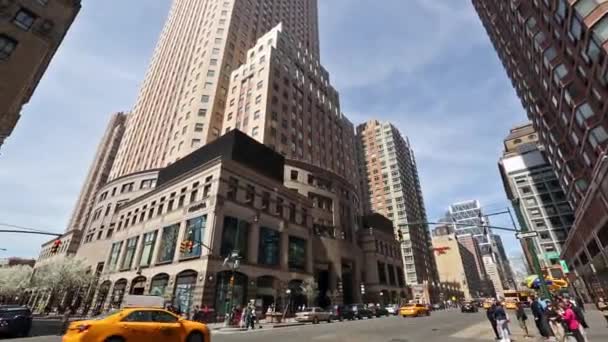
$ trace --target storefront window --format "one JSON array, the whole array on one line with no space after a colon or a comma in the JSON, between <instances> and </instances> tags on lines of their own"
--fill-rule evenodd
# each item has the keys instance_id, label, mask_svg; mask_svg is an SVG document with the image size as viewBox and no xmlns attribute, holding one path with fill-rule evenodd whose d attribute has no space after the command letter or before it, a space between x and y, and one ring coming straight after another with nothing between
<instances>
[{"instance_id":1,"label":"storefront window","mask_svg":"<svg viewBox=\"0 0 608 342\"><path fill-rule=\"evenodd\" d=\"M150 292L149 290L150 295L157 296L164 296L166 287L167 287L169 279L169 276L166 274L160 274L153 277L150 284Z\"/></svg>"},{"instance_id":2,"label":"storefront window","mask_svg":"<svg viewBox=\"0 0 608 342\"><path fill-rule=\"evenodd\" d=\"M288 264L290 269L292 269L304 271L306 267L306 246L307 240L295 237L289 237L288 260Z\"/></svg>"},{"instance_id":3,"label":"storefront window","mask_svg":"<svg viewBox=\"0 0 608 342\"><path fill-rule=\"evenodd\" d=\"M175 224L170 226L164 227L162 232L161 243L158 258L158 263L166 262L170 262L173 260L175 253L177 237L179 230L179 224Z\"/></svg>"},{"instance_id":4,"label":"storefront window","mask_svg":"<svg viewBox=\"0 0 608 342\"><path fill-rule=\"evenodd\" d=\"M393 285L392 286L396 285L395 277L395 273L394 266L389 264L388 267L389 285Z\"/></svg>"},{"instance_id":5,"label":"storefront window","mask_svg":"<svg viewBox=\"0 0 608 342\"><path fill-rule=\"evenodd\" d=\"M225 257L229 255L234 251L238 251L240 256L243 257L247 255L247 250L249 226L248 222L234 217L226 216L224 219L224 223L221 248L221 256Z\"/></svg>"},{"instance_id":6,"label":"storefront window","mask_svg":"<svg viewBox=\"0 0 608 342\"><path fill-rule=\"evenodd\" d=\"M110 254L110 258L108 262L109 270L109 271L113 271L115 270L117 265L120 252L122 245L122 240L121 242L117 242L113 243Z\"/></svg>"},{"instance_id":7,"label":"storefront window","mask_svg":"<svg viewBox=\"0 0 608 342\"><path fill-rule=\"evenodd\" d=\"M152 260L152 256L155 244L156 236L158 231L154 231L145 234L143 238L143 247L140 261L139 266L149 266Z\"/></svg>"},{"instance_id":8,"label":"storefront window","mask_svg":"<svg viewBox=\"0 0 608 342\"><path fill-rule=\"evenodd\" d=\"M122 264L122 269L130 269L132 265L137 245L138 239L140 237L134 237L127 240L126 248L125 257Z\"/></svg>"},{"instance_id":9,"label":"storefront window","mask_svg":"<svg viewBox=\"0 0 608 342\"><path fill-rule=\"evenodd\" d=\"M258 261L259 264L268 265L279 265L280 261L279 255L280 251L280 234L278 231L265 227L261 227L260 230L259 246Z\"/></svg>"},{"instance_id":10,"label":"storefront window","mask_svg":"<svg viewBox=\"0 0 608 342\"><path fill-rule=\"evenodd\" d=\"M204 231L206 223L207 215L194 218L187 221L186 230L183 241L192 241L192 251L187 250L183 253L181 255L182 258L187 258L200 256L202 251L201 243L203 243L204 235Z\"/></svg>"},{"instance_id":11,"label":"storefront window","mask_svg":"<svg viewBox=\"0 0 608 342\"><path fill-rule=\"evenodd\" d=\"M174 296L173 305L179 310L177 311L185 313L189 312L193 302L193 293L196 283L197 272L192 271L187 271L177 276Z\"/></svg>"}]
</instances>

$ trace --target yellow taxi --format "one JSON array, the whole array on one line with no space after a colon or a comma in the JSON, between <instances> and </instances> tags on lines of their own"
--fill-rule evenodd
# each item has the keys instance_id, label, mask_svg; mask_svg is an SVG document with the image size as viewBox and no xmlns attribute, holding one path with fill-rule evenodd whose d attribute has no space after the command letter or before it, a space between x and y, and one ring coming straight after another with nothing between
<instances>
[{"instance_id":1,"label":"yellow taxi","mask_svg":"<svg viewBox=\"0 0 608 342\"><path fill-rule=\"evenodd\" d=\"M186 320L166 310L152 307L129 307L87 320L72 322L69 326L61 342L167 342L171 341L190 342L210 342L210 333L208 327L204 324Z\"/></svg>"},{"instance_id":2,"label":"yellow taxi","mask_svg":"<svg viewBox=\"0 0 608 342\"><path fill-rule=\"evenodd\" d=\"M493 302L490 300L485 300L483 304L483 308L487 310L488 309L492 306Z\"/></svg>"},{"instance_id":3,"label":"yellow taxi","mask_svg":"<svg viewBox=\"0 0 608 342\"><path fill-rule=\"evenodd\" d=\"M517 309L517 301L505 301L505 307L506 309L515 310Z\"/></svg>"},{"instance_id":4,"label":"yellow taxi","mask_svg":"<svg viewBox=\"0 0 608 342\"><path fill-rule=\"evenodd\" d=\"M402 317L413 317L426 316L430 316L430 311L426 305L422 304L406 304L400 308L399 313Z\"/></svg>"}]
</instances>

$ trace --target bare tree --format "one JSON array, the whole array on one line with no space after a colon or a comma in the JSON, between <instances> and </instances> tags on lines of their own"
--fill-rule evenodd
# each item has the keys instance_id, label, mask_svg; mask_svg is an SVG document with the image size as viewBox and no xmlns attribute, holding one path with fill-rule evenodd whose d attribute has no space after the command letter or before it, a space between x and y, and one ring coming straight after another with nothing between
<instances>
[{"instance_id":1,"label":"bare tree","mask_svg":"<svg viewBox=\"0 0 608 342\"><path fill-rule=\"evenodd\" d=\"M319 295L319 291L317 282L313 279L308 279L302 283L301 288L305 295L307 299L307 304L310 308L310 306L315 306L315 301Z\"/></svg>"},{"instance_id":2,"label":"bare tree","mask_svg":"<svg viewBox=\"0 0 608 342\"><path fill-rule=\"evenodd\" d=\"M18 296L22 294L24 290L28 288L32 272L32 267L25 265L19 265L6 268L0 268L0 302L12 302L16 296Z\"/></svg>"}]
</instances>

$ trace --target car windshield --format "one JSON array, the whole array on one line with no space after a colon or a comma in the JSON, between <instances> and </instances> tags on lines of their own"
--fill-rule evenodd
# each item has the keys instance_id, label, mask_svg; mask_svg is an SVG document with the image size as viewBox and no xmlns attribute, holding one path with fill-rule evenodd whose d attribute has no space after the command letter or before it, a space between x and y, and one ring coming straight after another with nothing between
<instances>
[{"instance_id":1,"label":"car windshield","mask_svg":"<svg viewBox=\"0 0 608 342\"><path fill-rule=\"evenodd\" d=\"M101 320L117 314L121 312L122 311L111 311L109 312L103 313L97 316L91 318L91 320Z\"/></svg>"},{"instance_id":2,"label":"car windshield","mask_svg":"<svg viewBox=\"0 0 608 342\"><path fill-rule=\"evenodd\" d=\"M8 309L4 309L0 310L0 318L12 318L16 316L29 316L28 311L20 308L10 308Z\"/></svg>"}]
</instances>

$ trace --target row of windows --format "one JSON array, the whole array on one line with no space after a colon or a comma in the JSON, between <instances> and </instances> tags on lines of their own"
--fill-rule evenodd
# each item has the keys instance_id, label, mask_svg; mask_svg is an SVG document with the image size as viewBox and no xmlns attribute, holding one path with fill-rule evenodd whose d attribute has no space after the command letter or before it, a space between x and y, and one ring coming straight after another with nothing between
<instances>
[{"instance_id":1,"label":"row of windows","mask_svg":"<svg viewBox=\"0 0 608 342\"><path fill-rule=\"evenodd\" d=\"M205 230L207 226L207 216L203 215L186 221L184 234L180 243L184 241L192 242L192 249L178 250L178 237L181 229L179 223L124 240L113 243L109 254L106 271L129 270L135 267L145 267L162 264L171 263L175 260L187 260L200 257L203 252L203 248L210 245L205 239ZM280 266L283 242L282 235L288 233L281 233L278 229L262 226L259 231L258 255L257 260L249 260L250 222L226 215L223 220L220 256L226 257L236 252L245 262L268 266ZM308 241L299 237L289 235L286 240L287 244L287 267L294 271L306 271L308 253L307 248ZM153 258L156 249L156 259Z\"/></svg>"}]
</instances>

